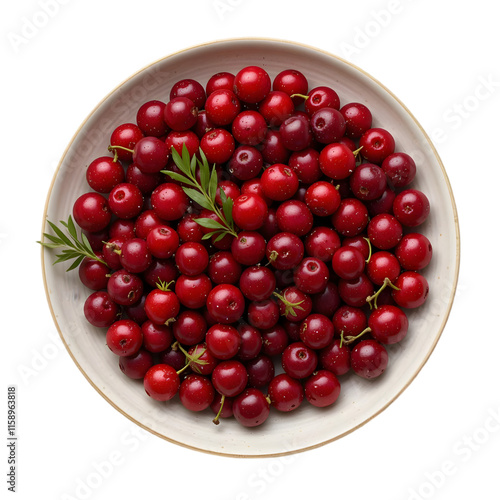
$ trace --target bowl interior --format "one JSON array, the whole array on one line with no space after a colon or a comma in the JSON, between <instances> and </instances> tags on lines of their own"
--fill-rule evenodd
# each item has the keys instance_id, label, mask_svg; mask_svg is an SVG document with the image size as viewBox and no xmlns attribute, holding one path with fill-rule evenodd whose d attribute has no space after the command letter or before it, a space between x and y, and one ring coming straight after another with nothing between
<instances>
[{"instance_id":1,"label":"bowl interior","mask_svg":"<svg viewBox=\"0 0 500 500\"><path fill-rule=\"evenodd\" d=\"M331 408L319 409L306 405L289 414L274 412L263 426L253 429L244 428L231 419L214 426L210 410L200 413L188 412L177 400L160 404L146 395L140 382L131 381L120 372L116 356L105 346L105 334L87 323L83 315L83 304L89 292L80 283L77 272L66 273L64 265L52 265L53 253L43 250L43 268L48 300L58 330L72 358L96 390L122 413L139 425L165 439L201 451L233 456L270 456L297 452L327 443L352 431L385 409L411 382L428 359L445 326L455 292L459 261L459 239L456 209L446 173L428 137L407 109L383 86L361 70L334 56L306 46L275 40L227 40L199 46L167 57L138 72L108 95L87 118L70 143L60 163L47 199L46 218L52 221L66 220L77 197L88 190L85 178L85 167L96 157L106 155L110 133L119 123L134 122L137 108L149 99L168 100L170 87L182 78L194 78L204 85L213 74L222 71L236 72L246 65L261 65L273 77L283 69L294 68L306 74L311 88L320 85L329 85L337 91L343 104L354 101L365 103L373 112L374 124L390 130L396 139L397 149L413 155L419 172L412 186L425 192L431 201L431 217L417 230L429 236L434 250L433 260L424 273L430 284L430 294L425 306L409 312L410 330L404 342L389 348L389 368L379 379L368 381L355 376L341 377L342 391L338 401Z\"/></svg>"}]
</instances>

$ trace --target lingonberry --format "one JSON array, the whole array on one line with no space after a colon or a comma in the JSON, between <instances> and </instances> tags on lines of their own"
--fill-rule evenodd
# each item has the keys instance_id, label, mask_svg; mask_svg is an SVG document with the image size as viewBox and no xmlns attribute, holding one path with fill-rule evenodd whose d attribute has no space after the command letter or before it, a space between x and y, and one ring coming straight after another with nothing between
<instances>
[{"instance_id":1,"label":"lingonberry","mask_svg":"<svg viewBox=\"0 0 500 500\"><path fill-rule=\"evenodd\" d=\"M227 324L223 324L217 323L209 328L206 332L205 340L208 350L216 359L223 360L228 360L235 357L240 347L241 339L239 332L234 326Z\"/></svg>"},{"instance_id":2,"label":"lingonberry","mask_svg":"<svg viewBox=\"0 0 500 500\"><path fill-rule=\"evenodd\" d=\"M233 87L234 91L238 98L247 103L257 103L263 100L271 90L271 80L269 75L263 68L256 66L247 66L236 73L234 80Z\"/></svg>"},{"instance_id":3,"label":"lingonberry","mask_svg":"<svg viewBox=\"0 0 500 500\"><path fill-rule=\"evenodd\" d=\"M284 351L281 359L283 370L291 377L297 379L304 379L310 376L316 369L318 362L318 355L316 351L308 347L303 342L300 341L289 344Z\"/></svg>"},{"instance_id":4,"label":"lingonberry","mask_svg":"<svg viewBox=\"0 0 500 500\"><path fill-rule=\"evenodd\" d=\"M126 376L134 380L142 380L147 372L154 364L153 354L145 349L141 348L136 354L129 356L119 356L119 368Z\"/></svg>"},{"instance_id":5,"label":"lingonberry","mask_svg":"<svg viewBox=\"0 0 500 500\"><path fill-rule=\"evenodd\" d=\"M267 132L267 124L265 118L259 112L252 110L244 110L237 115L232 122L231 131L235 139L239 144L255 146L262 142Z\"/></svg>"},{"instance_id":6,"label":"lingonberry","mask_svg":"<svg viewBox=\"0 0 500 500\"><path fill-rule=\"evenodd\" d=\"M281 373L274 377L269 384L268 388L268 392L271 403L272 406L279 411L284 412L289 412L297 408L302 404L304 397L304 392L303 387L300 381L291 377L285 373Z\"/></svg>"},{"instance_id":7,"label":"lingonberry","mask_svg":"<svg viewBox=\"0 0 500 500\"><path fill-rule=\"evenodd\" d=\"M351 246L341 246L334 254L332 258L332 269L339 278L347 280L352 280L358 278L365 271L365 259L361 251Z\"/></svg>"},{"instance_id":8,"label":"lingonberry","mask_svg":"<svg viewBox=\"0 0 500 500\"><path fill-rule=\"evenodd\" d=\"M305 236L304 243L305 253L309 256L314 257L324 262L330 262L336 250L340 249L341 243L340 237L332 228L325 226L316 226Z\"/></svg>"},{"instance_id":9,"label":"lingonberry","mask_svg":"<svg viewBox=\"0 0 500 500\"><path fill-rule=\"evenodd\" d=\"M235 150L228 163L228 172L241 181L252 179L259 174L263 167L263 159L262 154L256 147L247 145L240 145Z\"/></svg>"},{"instance_id":10,"label":"lingonberry","mask_svg":"<svg viewBox=\"0 0 500 500\"><path fill-rule=\"evenodd\" d=\"M115 161L110 157L99 157L92 161L87 168L86 173L86 180L90 187L95 191L101 193L108 193L118 184L124 182L125 178L125 170L123 166L119 161Z\"/></svg>"},{"instance_id":11,"label":"lingonberry","mask_svg":"<svg viewBox=\"0 0 500 500\"><path fill-rule=\"evenodd\" d=\"M185 213L189 205L189 199L180 186L171 182L160 184L151 194L151 204L154 211L160 218L166 221L172 221L180 219Z\"/></svg>"},{"instance_id":12,"label":"lingonberry","mask_svg":"<svg viewBox=\"0 0 500 500\"><path fill-rule=\"evenodd\" d=\"M243 363L235 359L228 359L230 360L221 361L213 370L211 378L212 383L215 389L222 395L230 397L234 397L243 392L248 382L248 375L245 367Z\"/></svg>"},{"instance_id":13,"label":"lingonberry","mask_svg":"<svg viewBox=\"0 0 500 500\"><path fill-rule=\"evenodd\" d=\"M426 267L430 262L432 258L432 245L428 238L422 234L413 232L404 235L394 250L394 254L403 268L410 271L418 271Z\"/></svg>"},{"instance_id":14,"label":"lingonberry","mask_svg":"<svg viewBox=\"0 0 500 500\"><path fill-rule=\"evenodd\" d=\"M265 354L261 354L256 357L244 363L248 376L248 386L258 388L267 386L273 378L275 373L275 369L273 361L271 357Z\"/></svg>"},{"instance_id":15,"label":"lingonberry","mask_svg":"<svg viewBox=\"0 0 500 500\"><path fill-rule=\"evenodd\" d=\"M215 286L208 294L206 302L206 306L209 313L216 321L226 324L230 324L239 320L243 315L245 308L245 300L243 294L236 286L229 284L221 284Z\"/></svg>"},{"instance_id":16,"label":"lingonberry","mask_svg":"<svg viewBox=\"0 0 500 500\"><path fill-rule=\"evenodd\" d=\"M213 400L215 395L215 391L211 382L207 377L197 374L189 374L181 383L179 389L179 399L184 407L191 411L199 412L204 410L209 407Z\"/></svg>"},{"instance_id":17,"label":"lingonberry","mask_svg":"<svg viewBox=\"0 0 500 500\"><path fill-rule=\"evenodd\" d=\"M239 360L246 361L255 358L260 353L263 343L262 336L260 330L244 322L240 322L237 327L237 329L241 339L240 347L237 356Z\"/></svg>"},{"instance_id":18,"label":"lingonberry","mask_svg":"<svg viewBox=\"0 0 500 500\"><path fill-rule=\"evenodd\" d=\"M310 119L310 125L312 133L316 141L321 144L330 144L339 141L344 135L346 127L345 121L341 113L336 109L329 107L323 107L313 113Z\"/></svg>"},{"instance_id":19,"label":"lingonberry","mask_svg":"<svg viewBox=\"0 0 500 500\"><path fill-rule=\"evenodd\" d=\"M95 192L88 192L78 197L74 203L73 208L73 217L77 225L82 229L91 232L97 232L106 228L111 221L112 214L107 200L102 194Z\"/></svg>"},{"instance_id":20,"label":"lingonberry","mask_svg":"<svg viewBox=\"0 0 500 500\"><path fill-rule=\"evenodd\" d=\"M171 345L174 339L171 328L167 325L155 324L149 319L142 323L141 328L143 335L143 347L148 351L152 353L159 353L168 349Z\"/></svg>"},{"instance_id":21,"label":"lingonberry","mask_svg":"<svg viewBox=\"0 0 500 500\"><path fill-rule=\"evenodd\" d=\"M167 364L159 363L152 366L146 373L143 380L143 383L145 391L150 397L158 401L167 401L172 399L178 392L180 385L180 381L179 376L174 368Z\"/></svg>"},{"instance_id":22,"label":"lingonberry","mask_svg":"<svg viewBox=\"0 0 500 500\"><path fill-rule=\"evenodd\" d=\"M304 245L301 239L295 234L288 232L280 232L272 237L268 242L266 246L266 257L275 269L282 270L292 269L298 265L301 262L304 255Z\"/></svg>"},{"instance_id":23,"label":"lingonberry","mask_svg":"<svg viewBox=\"0 0 500 500\"><path fill-rule=\"evenodd\" d=\"M172 325L172 331L173 335L178 342L184 345L191 346L203 342L207 331L207 323L204 317L200 312L193 310L183 310L177 317L175 322Z\"/></svg>"},{"instance_id":24,"label":"lingonberry","mask_svg":"<svg viewBox=\"0 0 500 500\"><path fill-rule=\"evenodd\" d=\"M263 236L258 231L242 231L231 241L231 252L235 260L240 264L246 266L252 266L257 264L264 258L266 251L266 242Z\"/></svg>"},{"instance_id":25,"label":"lingonberry","mask_svg":"<svg viewBox=\"0 0 500 500\"><path fill-rule=\"evenodd\" d=\"M309 377L304 383L304 393L307 401L314 406L319 407L326 407L332 405L339 397L341 389L340 383L335 375L330 370L320 369Z\"/></svg>"},{"instance_id":26,"label":"lingonberry","mask_svg":"<svg viewBox=\"0 0 500 500\"><path fill-rule=\"evenodd\" d=\"M272 294L276 287L276 279L273 272L268 267L262 266L251 266L244 269L239 280L239 287L244 296L248 299L257 301L269 298Z\"/></svg>"},{"instance_id":27,"label":"lingonberry","mask_svg":"<svg viewBox=\"0 0 500 500\"><path fill-rule=\"evenodd\" d=\"M368 325L370 329L370 334L374 339L383 344L393 344L399 342L405 338L407 334L409 325L407 317L403 310L398 307L391 305L382 305L372 311L368 319Z\"/></svg>"},{"instance_id":28,"label":"lingonberry","mask_svg":"<svg viewBox=\"0 0 500 500\"><path fill-rule=\"evenodd\" d=\"M344 105L340 110L341 113L345 120L346 126L345 136L356 139L363 135L372 125L372 114L368 107L361 103L352 102Z\"/></svg>"},{"instance_id":29,"label":"lingonberry","mask_svg":"<svg viewBox=\"0 0 500 500\"><path fill-rule=\"evenodd\" d=\"M129 319L119 319L109 326L106 333L106 343L109 349L115 354L119 356L130 356L136 354L142 346L143 338L141 327L135 322Z\"/></svg>"},{"instance_id":30,"label":"lingonberry","mask_svg":"<svg viewBox=\"0 0 500 500\"><path fill-rule=\"evenodd\" d=\"M180 275L175 284L175 293L183 306L193 309L198 309L204 307L209 293L212 287L209 277L203 273L196 276L192 276Z\"/></svg>"},{"instance_id":31,"label":"lingonberry","mask_svg":"<svg viewBox=\"0 0 500 500\"><path fill-rule=\"evenodd\" d=\"M300 151L296 151L291 154L288 160L288 165L295 173L301 183L307 184L311 184L319 180L320 180L322 174L319 163L319 158L320 154L315 148L307 148Z\"/></svg>"},{"instance_id":32,"label":"lingonberry","mask_svg":"<svg viewBox=\"0 0 500 500\"><path fill-rule=\"evenodd\" d=\"M356 166L356 162L354 154L345 144L337 142L335 143L327 144L320 152L318 160L320 169L323 174L331 179L340 180L348 178L354 170Z\"/></svg>"},{"instance_id":33,"label":"lingonberry","mask_svg":"<svg viewBox=\"0 0 500 500\"><path fill-rule=\"evenodd\" d=\"M170 100L177 97L186 97L190 99L194 104L199 109L203 107L205 103L206 99L206 93L204 87L196 80L190 78L186 78L176 82L171 88L169 96Z\"/></svg>"},{"instance_id":34,"label":"lingonberry","mask_svg":"<svg viewBox=\"0 0 500 500\"><path fill-rule=\"evenodd\" d=\"M158 100L151 100L140 106L137 112L136 119L137 124L142 133L146 136L162 137L169 131L164 119L164 115L165 103Z\"/></svg>"},{"instance_id":35,"label":"lingonberry","mask_svg":"<svg viewBox=\"0 0 500 500\"><path fill-rule=\"evenodd\" d=\"M299 180L295 172L286 165L282 164L274 164L264 170L261 176L261 183L264 194L273 201L283 201L291 198L297 191L299 187Z\"/></svg>"},{"instance_id":36,"label":"lingonberry","mask_svg":"<svg viewBox=\"0 0 500 500\"><path fill-rule=\"evenodd\" d=\"M269 416L270 412L270 404L267 398L259 389L253 388L248 388L234 399L232 407L234 417L243 427L255 427L263 424Z\"/></svg>"},{"instance_id":37,"label":"lingonberry","mask_svg":"<svg viewBox=\"0 0 500 500\"><path fill-rule=\"evenodd\" d=\"M334 339L331 344L322 349L319 354L319 365L324 369L328 370L337 376L344 375L350 371L351 367L350 360L351 358L350 347L344 343L343 344L341 339Z\"/></svg>"},{"instance_id":38,"label":"lingonberry","mask_svg":"<svg viewBox=\"0 0 500 500\"><path fill-rule=\"evenodd\" d=\"M300 71L293 69L286 69L278 73L273 80L272 87L274 91L281 91L292 97L293 104L297 105L301 103L303 99L303 95L307 94L308 90L308 81L305 75Z\"/></svg>"},{"instance_id":39,"label":"lingonberry","mask_svg":"<svg viewBox=\"0 0 500 500\"><path fill-rule=\"evenodd\" d=\"M156 324L169 324L174 322L180 310L180 302L178 296L171 290L169 290L169 284L163 283L159 284L157 289L150 291L146 297L145 306L145 311L149 319Z\"/></svg>"},{"instance_id":40,"label":"lingonberry","mask_svg":"<svg viewBox=\"0 0 500 500\"><path fill-rule=\"evenodd\" d=\"M375 216L370 220L367 226L367 235L373 245L381 250L386 250L391 249L399 243L403 235L403 229L401 224L396 217L390 214L383 213Z\"/></svg>"},{"instance_id":41,"label":"lingonberry","mask_svg":"<svg viewBox=\"0 0 500 500\"><path fill-rule=\"evenodd\" d=\"M378 377L386 370L388 363L388 354L386 348L380 343L372 339L365 339L356 344L351 351L351 366L355 374L367 379L372 379Z\"/></svg>"},{"instance_id":42,"label":"lingonberry","mask_svg":"<svg viewBox=\"0 0 500 500\"><path fill-rule=\"evenodd\" d=\"M319 110L328 107L338 110L340 107L340 99L338 93L330 87L324 86L318 86L309 91L308 96L305 102L305 111L310 115Z\"/></svg>"},{"instance_id":43,"label":"lingonberry","mask_svg":"<svg viewBox=\"0 0 500 500\"><path fill-rule=\"evenodd\" d=\"M393 212L398 221L405 226L410 227L415 227L421 225L427 218L430 212L430 203L426 195L422 191L414 189L407 189L400 192L395 198L393 204Z\"/></svg>"},{"instance_id":44,"label":"lingonberry","mask_svg":"<svg viewBox=\"0 0 500 500\"><path fill-rule=\"evenodd\" d=\"M115 303L107 292L101 290L91 293L84 302L84 315L87 321L95 327L106 328L110 327L121 315L121 309L118 304Z\"/></svg>"},{"instance_id":45,"label":"lingonberry","mask_svg":"<svg viewBox=\"0 0 500 500\"><path fill-rule=\"evenodd\" d=\"M144 284L141 278L137 275L133 273L130 273L124 269L119 269L110 275L107 285L107 290L113 301L120 305L126 306L131 305L138 301L141 297L144 289Z\"/></svg>"},{"instance_id":46,"label":"lingonberry","mask_svg":"<svg viewBox=\"0 0 500 500\"><path fill-rule=\"evenodd\" d=\"M385 129L378 127L369 129L359 138L359 145L361 148L361 154L369 163L381 164L385 158L394 153L395 147L395 140L391 133Z\"/></svg>"},{"instance_id":47,"label":"lingonberry","mask_svg":"<svg viewBox=\"0 0 500 500\"><path fill-rule=\"evenodd\" d=\"M144 135L139 126L133 123L123 123L114 129L110 137L110 144L113 146L120 146L120 148L115 149L114 152L117 159L123 161L132 162L133 150L138 141L144 137Z\"/></svg>"},{"instance_id":48,"label":"lingonberry","mask_svg":"<svg viewBox=\"0 0 500 500\"><path fill-rule=\"evenodd\" d=\"M209 255L205 246L197 242L188 242L180 244L175 253L175 262L180 272L185 275L194 276L205 272L209 262Z\"/></svg>"},{"instance_id":49,"label":"lingonberry","mask_svg":"<svg viewBox=\"0 0 500 500\"><path fill-rule=\"evenodd\" d=\"M256 194L248 193L244 193L234 200L232 211L232 216L236 225L242 230L253 231L259 229L264 222L268 209L267 204L263 198Z\"/></svg>"},{"instance_id":50,"label":"lingonberry","mask_svg":"<svg viewBox=\"0 0 500 500\"><path fill-rule=\"evenodd\" d=\"M308 187L305 193L305 203L313 214L319 216L328 216L333 214L339 207L341 199L340 194L333 184L325 181L316 181Z\"/></svg>"},{"instance_id":51,"label":"lingonberry","mask_svg":"<svg viewBox=\"0 0 500 500\"><path fill-rule=\"evenodd\" d=\"M301 323L300 332L300 340L307 346L316 350L322 349L329 345L333 341L334 335L334 327L332 321L327 316L316 313L312 313Z\"/></svg>"},{"instance_id":52,"label":"lingonberry","mask_svg":"<svg viewBox=\"0 0 500 500\"><path fill-rule=\"evenodd\" d=\"M386 157L382 162L381 167L390 182L394 188L401 188L406 186L414 180L417 170L415 162L411 156L403 152L395 152Z\"/></svg>"},{"instance_id":53,"label":"lingonberry","mask_svg":"<svg viewBox=\"0 0 500 500\"><path fill-rule=\"evenodd\" d=\"M405 271L399 275L394 283L395 289L392 290L392 297L398 306L405 308L412 309L421 306L427 299L429 292L429 285L427 280L423 275L416 271Z\"/></svg>"}]
</instances>

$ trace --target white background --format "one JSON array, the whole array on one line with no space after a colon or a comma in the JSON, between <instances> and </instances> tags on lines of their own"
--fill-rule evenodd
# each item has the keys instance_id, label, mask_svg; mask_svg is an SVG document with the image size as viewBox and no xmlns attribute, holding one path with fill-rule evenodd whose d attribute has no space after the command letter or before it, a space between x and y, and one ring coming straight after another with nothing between
<instances>
[{"instance_id":1,"label":"white background","mask_svg":"<svg viewBox=\"0 0 500 500\"><path fill-rule=\"evenodd\" d=\"M498 293L497 222L500 175L498 152L500 85L498 17L490 0L477 0L468 4L446 0L359 0L355 2L242 0L170 1L25 0L5 3L2 10L0 49L2 55L0 216L2 369L1 399L7 400L7 386L18 386L18 457L17 499L119 499L189 497L230 500L316 497L377 500L499 498L500 424ZM107 93L137 70L173 52L210 40L244 36L280 38L305 43L339 55L363 68L393 91L410 109L435 142L450 179L458 206L462 243L460 279L455 304L439 344L416 380L388 409L354 433L321 448L285 458L233 459L204 454L179 447L140 430L101 398L81 374L61 344L47 306L41 274L39 240L46 194L63 150L85 117ZM7 491L7 447L0 446L2 499ZM0 435L6 434L6 403L1 403Z\"/></svg>"}]
</instances>

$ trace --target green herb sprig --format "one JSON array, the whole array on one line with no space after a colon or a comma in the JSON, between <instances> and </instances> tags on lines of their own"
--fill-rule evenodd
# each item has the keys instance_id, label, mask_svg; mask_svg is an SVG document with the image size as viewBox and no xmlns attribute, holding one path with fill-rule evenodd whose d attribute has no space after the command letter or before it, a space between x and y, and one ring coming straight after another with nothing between
<instances>
[{"instance_id":1,"label":"green herb sprig","mask_svg":"<svg viewBox=\"0 0 500 500\"><path fill-rule=\"evenodd\" d=\"M182 183L182 187L187 196L203 208L215 213L220 221L205 217L193 219L201 226L213 230L203 235L203 239L208 239L214 236L215 243L228 235L237 236L232 216L233 200L225 195L224 190L220 189L220 196L223 207L219 207L215 200L217 194L218 180L215 165L211 168L205 155L200 148L199 153L199 160L194 154L191 158L185 145L183 145L182 156L172 147L172 159L182 173L175 172L168 170L161 171L174 180ZM196 175L199 168L199 181Z\"/></svg>"},{"instance_id":2,"label":"green herb sprig","mask_svg":"<svg viewBox=\"0 0 500 500\"><path fill-rule=\"evenodd\" d=\"M60 220L60 224L65 227L69 235L68 237L62 229L52 222L47 219L47 223L56 234L43 233L44 239L50 241L36 241L44 247L52 249L56 249L63 248L62 252L56 255L57 259L52 263L55 264L68 261L73 259L73 262L66 271L70 271L78 267L82 260L86 257L93 259L107 265L103 260L97 257L92 248L88 239L84 233L81 234L79 239L76 227L70 214L67 222Z\"/></svg>"}]
</instances>

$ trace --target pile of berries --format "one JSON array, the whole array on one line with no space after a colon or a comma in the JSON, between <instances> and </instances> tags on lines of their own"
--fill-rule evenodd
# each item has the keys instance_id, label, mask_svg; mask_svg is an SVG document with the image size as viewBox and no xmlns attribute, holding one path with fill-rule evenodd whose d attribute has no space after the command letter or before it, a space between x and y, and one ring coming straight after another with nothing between
<instances>
[{"instance_id":1,"label":"pile of berries","mask_svg":"<svg viewBox=\"0 0 500 500\"><path fill-rule=\"evenodd\" d=\"M396 140L388 130L373 126L371 109L359 102L341 103L337 91L325 85L309 89L307 77L297 70L284 70L273 79L262 67L248 66L233 74L224 71L213 75L204 86L194 79L183 79L172 86L168 101L150 100L137 109L136 122L119 124L110 135L109 153L93 160L85 171L90 190L75 201L72 216L96 256L86 256L78 264L79 279L92 291L85 302L84 315L92 325L106 330L106 342L126 376L143 381L146 394L161 402L177 397L189 411L213 410L215 423L230 416L246 427L263 424L272 409L290 413L306 402L318 407L330 406L338 399L342 377L358 376L370 379L380 376L389 364L386 346L404 340L409 326L405 310L422 306L430 289L422 271L432 259L431 242L415 229L427 219L431 207L425 193L408 187L417 174L415 162L407 153L396 151Z\"/></svg>"}]
</instances>

